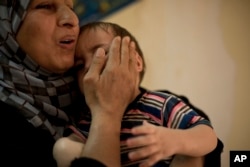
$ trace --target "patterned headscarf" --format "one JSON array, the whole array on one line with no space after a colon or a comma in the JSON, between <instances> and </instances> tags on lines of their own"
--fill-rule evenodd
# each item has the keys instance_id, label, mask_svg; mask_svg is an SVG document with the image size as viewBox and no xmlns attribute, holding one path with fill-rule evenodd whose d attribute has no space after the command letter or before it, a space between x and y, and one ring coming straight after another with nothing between
<instances>
[{"instance_id":1,"label":"patterned headscarf","mask_svg":"<svg viewBox=\"0 0 250 167\"><path fill-rule=\"evenodd\" d=\"M1 101L18 109L21 113L34 127L46 129L57 139L62 135L62 131L66 123L69 122L69 118L64 110L71 105L75 94L75 83L72 75L59 75L51 73L43 69L26 54L19 46L16 40L16 34L24 18L25 18L26 10L31 0L1 0L0 3L0 99Z\"/></svg>"}]
</instances>

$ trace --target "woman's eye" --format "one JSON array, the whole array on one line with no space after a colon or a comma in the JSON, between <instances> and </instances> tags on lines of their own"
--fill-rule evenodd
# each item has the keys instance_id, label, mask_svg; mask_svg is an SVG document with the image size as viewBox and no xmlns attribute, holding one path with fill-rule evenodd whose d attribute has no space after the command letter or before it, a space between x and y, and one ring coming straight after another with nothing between
<instances>
[{"instance_id":1,"label":"woman's eye","mask_svg":"<svg viewBox=\"0 0 250 167\"><path fill-rule=\"evenodd\" d=\"M69 8L73 11L74 11L74 7L69 5Z\"/></svg>"},{"instance_id":2,"label":"woman's eye","mask_svg":"<svg viewBox=\"0 0 250 167\"><path fill-rule=\"evenodd\" d=\"M52 5L48 4L39 4L41 5L37 5L36 8L39 9L51 9L52 7Z\"/></svg>"}]
</instances>

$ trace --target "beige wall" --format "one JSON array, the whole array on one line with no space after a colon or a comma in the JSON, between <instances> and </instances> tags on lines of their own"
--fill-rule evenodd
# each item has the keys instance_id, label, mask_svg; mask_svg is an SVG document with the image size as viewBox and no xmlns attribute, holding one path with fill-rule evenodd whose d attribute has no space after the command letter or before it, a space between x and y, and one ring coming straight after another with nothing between
<instances>
[{"instance_id":1,"label":"beige wall","mask_svg":"<svg viewBox=\"0 0 250 167\"><path fill-rule=\"evenodd\" d=\"M223 140L225 147L222 157L222 167L229 167L229 150L250 150L250 124L249 126L250 112L249 108L250 100L250 12L250 0L142 0L103 20L117 23L125 27L133 33L138 39L145 54L147 66L146 75L142 85L151 89L168 89L177 93L187 95L193 103L205 110L210 117L217 133L219 137Z\"/></svg>"}]
</instances>

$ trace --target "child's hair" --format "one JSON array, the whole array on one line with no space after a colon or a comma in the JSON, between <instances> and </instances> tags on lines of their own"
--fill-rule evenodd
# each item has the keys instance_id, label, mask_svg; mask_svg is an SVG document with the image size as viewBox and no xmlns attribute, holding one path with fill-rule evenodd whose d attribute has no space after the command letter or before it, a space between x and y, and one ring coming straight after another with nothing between
<instances>
[{"instance_id":1,"label":"child's hair","mask_svg":"<svg viewBox=\"0 0 250 167\"><path fill-rule=\"evenodd\" d=\"M91 22L84 25L80 27L80 33L86 30L95 29L100 28L107 32L108 32L109 29L109 27L112 32L114 36L120 36L122 38L126 36L129 36L131 40L135 42L136 50L142 59L143 67L143 69L140 74L140 82L141 82L144 76L145 71L146 67L144 58L143 53L139 45L139 44L134 36L128 31L124 28L120 26L117 24L109 22L95 21L96 22Z\"/></svg>"}]
</instances>

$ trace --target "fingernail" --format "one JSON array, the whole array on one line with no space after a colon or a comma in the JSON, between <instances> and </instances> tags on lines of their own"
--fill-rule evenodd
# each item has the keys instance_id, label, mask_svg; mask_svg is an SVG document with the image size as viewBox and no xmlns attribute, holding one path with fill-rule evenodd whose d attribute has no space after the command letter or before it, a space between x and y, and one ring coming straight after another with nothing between
<instances>
[{"instance_id":1,"label":"fingernail","mask_svg":"<svg viewBox=\"0 0 250 167\"><path fill-rule=\"evenodd\" d=\"M125 36L124 39L127 43L128 42L130 41L130 37L129 36Z\"/></svg>"},{"instance_id":2,"label":"fingernail","mask_svg":"<svg viewBox=\"0 0 250 167\"><path fill-rule=\"evenodd\" d=\"M133 41L131 41L130 46L131 48L135 48L135 42Z\"/></svg>"},{"instance_id":3,"label":"fingernail","mask_svg":"<svg viewBox=\"0 0 250 167\"><path fill-rule=\"evenodd\" d=\"M119 36L117 36L113 39L119 41L121 40L121 37Z\"/></svg>"}]
</instances>

